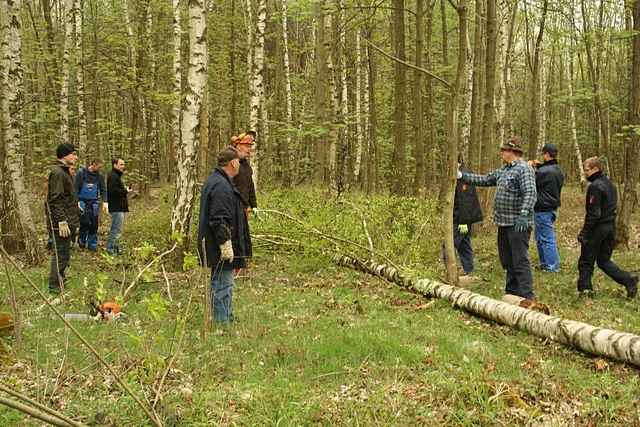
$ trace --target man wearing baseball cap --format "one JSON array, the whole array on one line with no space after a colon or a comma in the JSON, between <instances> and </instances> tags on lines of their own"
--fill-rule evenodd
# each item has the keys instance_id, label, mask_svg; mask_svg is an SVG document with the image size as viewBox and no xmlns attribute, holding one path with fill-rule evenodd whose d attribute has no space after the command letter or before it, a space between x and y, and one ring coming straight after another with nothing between
<instances>
[{"instance_id":1,"label":"man wearing baseball cap","mask_svg":"<svg viewBox=\"0 0 640 427\"><path fill-rule=\"evenodd\" d=\"M528 299L534 299L533 282L528 253L530 235L533 221L534 205L536 201L536 188L534 171L522 158L523 151L520 141L517 137L513 137L501 145L500 152L504 166L485 175L478 175L467 172L458 171L458 180L477 186L497 186L494 204L494 221L498 228L498 250L501 263L506 273L505 293L519 296Z\"/></svg>"},{"instance_id":2,"label":"man wearing baseball cap","mask_svg":"<svg viewBox=\"0 0 640 427\"><path fill-rule=\"evenodd\" d=\"M529 164L536 169L536 181L537 199L534 209L535 236L541 271L558 272L560 268L560 261L554 228L554 224L557 217L557 210L561 204L561 192L564 180L564 174L557 161L558 148L555 144L547 143L542 147L543 163L530 159Z\"/></svg>"},{"instance_id":3,"label":"man wearing baseball cap","mask_svg":"<svg viewBox=\"0 0 640 427\"><path fill-rule=\"evenodd\" d=\"M56 165L52 167L49 175L46 205L47 222L52 240L53 252L49 280L49 291L58 295L64 288L65 271L69 264L70 258L70 247L79 227L79 211L74 182L69 170L77 160L75 148L72 144L65 143L58 146L56 151L57 161Z\"/></svg>"}]
</instances>

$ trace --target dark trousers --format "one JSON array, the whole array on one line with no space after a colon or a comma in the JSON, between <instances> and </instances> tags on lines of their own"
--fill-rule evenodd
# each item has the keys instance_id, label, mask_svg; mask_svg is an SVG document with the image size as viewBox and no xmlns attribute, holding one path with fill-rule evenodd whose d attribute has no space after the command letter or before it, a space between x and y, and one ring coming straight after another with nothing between
<instances>
[{"instance_id":1,"label":"dark trousers","mask_svg":"<svg viewBox=\"0 0 640 427\"><path fill-rule=\"evenodd\" d=\"M55 230L52 232L54 240L52 247L53 252L51 260L51 265L49 279L49 289L55 291L59 291L62 287L65 276L65 271L69 264L71 244L73 237L65 238L60 237L57 231Z\"/></svg>"},{"instance_id":2,"label":"dark trousers","mask_svg":"<svg viewBox=\"0 0 640 427\"><path fill-rule=\"evenodd\" d=\"M633 279L629 273L619 268L611 259L614 246L615 230L615 223L601 224L596 226L582 244L580 257L578 263L579 277L577 286L579 291L592 290L592 284L591 280L594 269L594 263L597 263L598 267L617 283L625 286L631 283Z\"/></svg>"},{"instance_id":3,"label":"dark trousers","mask_svg":"<svg viewBox=\"0 0 640 427\"><path fill-rule=\"evenodd\" d=\"M468 233L464 234L460 233L458 229L458 224L454 224L454 245L465 273L468 274L472 273L474 269L473 250L471 244L471 225L469 225L469 229Z\"/></svg>"},{"instance_id":4,"label":"dark trousers","mask_svg":"<svg viewBox=\"0 0 640 427\"><path fill-rule=\"evenodd\" d=\"M511 294L530 299L534 299L532 274L529 259L529 242L531 231L521 232L516 232L513 226L498 227L498 250L501 264L506 272L506 282L505 293Z\"/></svg>"}]
</instances>

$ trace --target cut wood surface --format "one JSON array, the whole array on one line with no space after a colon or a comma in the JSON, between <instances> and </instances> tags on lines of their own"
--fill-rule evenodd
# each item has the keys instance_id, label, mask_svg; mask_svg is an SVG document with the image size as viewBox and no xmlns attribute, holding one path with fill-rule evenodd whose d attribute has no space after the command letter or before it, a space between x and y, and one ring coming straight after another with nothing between
<instances>
[{"instance_id":1,"label":"cut wood surface","mask_svg":"<svg viewBox=\"0 0 640 427\"><path fill-rule=\"evenodd\" d=\"M337 264L348 267L380 277L406 288L416 291L426 296L450 301L453 305L478 316L528 332L539 337L546 338L584 352L640 366L640 336L634 334L593 326L585 323L548 315L500 301L460 288L429 279L416 279L408 277L401 271L393 267L371 261L363 261L347 256L334 256L333 259Z\"/></svg>"}]
</instances>

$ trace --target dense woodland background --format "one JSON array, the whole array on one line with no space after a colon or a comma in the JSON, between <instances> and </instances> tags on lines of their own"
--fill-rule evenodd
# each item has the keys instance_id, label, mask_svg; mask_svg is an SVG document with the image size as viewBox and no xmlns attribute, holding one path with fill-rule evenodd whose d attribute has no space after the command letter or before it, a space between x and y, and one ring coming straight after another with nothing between
<instances>
[{"instance_id":1,"label":"dense woodland background","mask_svg":"<svg viewBox=\"0 0 640 427\"><path fill-rule=\"evenodd\" d=\"M640 3L635 1L575 0L392 0L388 1L146 0L1 0L0 17L2 45L2 234L7 247L24 240L29 258L39 257L34 238L34 195L39 197L56 145L67 140L79 146L80 159L122 157L128 162L128 178L144 194L153 183L175 183L176 191L171 223L173 231L188 237L197 186L212 168L217 151L228 143L232 135L251 128L259 132L254 163L258 188L318 185L337 193L357 190L445 198L452 184L451 166L460 150L471 170L486 171L499 165L498 145L510 135L520 135L532 159L544 143L552 142L560 146L560 160L571 181L581 180L581 159L600 154L607 159L607 171L621 187L621 224L627 224L637 199L636 188L639 173L640 73Z\"/></svg>"}]
</instances>

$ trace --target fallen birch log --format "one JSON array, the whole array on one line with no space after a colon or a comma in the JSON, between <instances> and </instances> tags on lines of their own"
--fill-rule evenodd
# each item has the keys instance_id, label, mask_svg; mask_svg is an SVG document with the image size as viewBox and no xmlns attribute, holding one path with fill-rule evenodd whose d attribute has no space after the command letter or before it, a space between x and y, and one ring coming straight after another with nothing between
<instances>
[{"instance_id":1,"label":"fallen birch log","mask_svg":"<svg viewBox=\"0 0 640 427\"><path fill-rule=\"evenodd\" d=\"M640 336L624 332L596 327L588 324L548 315L494 299L460 288L429 279L414 279L406 277L396 268L371 261L363 261L347 256L333 256L333 261L339 265L352 268L385 279L403 287L416 291L426 296L447 300L454 306L486 319L528 332L539 337L546 338L593 355L602 356L640 366Z\"/></svg>"}]
</instances>

